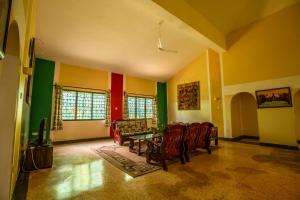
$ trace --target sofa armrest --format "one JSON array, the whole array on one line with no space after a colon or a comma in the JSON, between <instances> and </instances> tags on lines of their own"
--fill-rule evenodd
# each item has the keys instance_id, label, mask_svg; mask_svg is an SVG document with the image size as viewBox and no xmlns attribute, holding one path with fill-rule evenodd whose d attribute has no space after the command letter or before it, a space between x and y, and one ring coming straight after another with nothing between
<instances>
[{"instance_id":1,"label":"sofa armrest","mask_svg":"<svg viewBox=\"0 0 300 200\"><path fill-rule=\"evenodd\" d=\"M121 136L121 131L117 129L113 129L114 136L115 135Z\"/></svg>"}]
</instances>

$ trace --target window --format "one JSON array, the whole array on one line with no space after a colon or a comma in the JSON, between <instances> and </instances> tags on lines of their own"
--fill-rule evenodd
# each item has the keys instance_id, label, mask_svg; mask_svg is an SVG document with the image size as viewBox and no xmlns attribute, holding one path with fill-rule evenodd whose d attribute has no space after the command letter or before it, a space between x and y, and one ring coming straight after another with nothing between
<instances>
[{"instance_id":1,"label":"window","mask_svg":"<svg viewBox=\"0 0 300 200\"><path fill-rule=\"evenodd\" d=\"M74 91L63 91L62 100L62 116L63 120L75 120L76 106L76 92Z\"/></svg>"},{"instance_id":2,"label":"window","mask_svg":"<svg viewBox=\"0 0 300 200\"><path fill-rule=\"evenodd\" d=\"M63 90L62 97L62 119L65 120L94 120L105 119L106 109L106 95L101 93L84 92L80 91Z\"/></svg>"},{"instance_id":3,"label":"window","mask_svg":"<svg viewBox=\"0 0 300 200\"><path fill-rule=\"evenodd\" d=\"M152 118L153 116L153 99L151 98L140 97L134 96L128 96L128 114L130 119L135 119L135 118L139 119L148 118Z\"/></svg>"}]
</instances>

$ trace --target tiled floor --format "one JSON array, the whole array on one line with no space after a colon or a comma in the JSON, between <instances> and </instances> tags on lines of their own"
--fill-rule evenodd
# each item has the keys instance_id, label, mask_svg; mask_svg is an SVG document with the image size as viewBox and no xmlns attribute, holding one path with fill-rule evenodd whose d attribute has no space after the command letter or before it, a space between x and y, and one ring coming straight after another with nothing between
<instances>
[{"instance_id":1,"label":"tiled floor","mask_svg":"<svg viewBox=\"0 0 300 200\"><path fill-rule=\"evenodd\" d=\"M185 165L178 163L170 165L168 172L160 170L134 179L113 166L92 151L91 148L103 145L109 145L114 143L110 140L103 140L94 142L55 146L54 153L55 158L53 168L39 171L31 173L27 200L65 199L80 199L84 200L95 199L120 199L124 200L131 199L140 199L144 200L151 199L169 199L182 200L186 199L221 200L263 200L267 199L274 200L300 200L300 152L287 150L277 149L248 144L221 141L218 149L213 150L211 155L204 153L191 159L191 162Z\"/></svg>"}]
</instances>

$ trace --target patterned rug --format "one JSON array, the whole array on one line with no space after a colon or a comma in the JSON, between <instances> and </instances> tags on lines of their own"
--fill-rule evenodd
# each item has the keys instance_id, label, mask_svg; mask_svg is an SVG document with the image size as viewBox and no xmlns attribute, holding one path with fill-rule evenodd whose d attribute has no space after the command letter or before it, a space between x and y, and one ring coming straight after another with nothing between
<instances>
[{"instance_id":1,"label":"patterned rug","mask_svg":"<svg viewBox=\"0 0 300 200\"><path fill-rule=\"evenodd\" d=\"M111 146L104 146L97 149L95 149L96 153L109 162L114 166L118 168L134 178L143 175L159 170L162 167L146 163L146 161L145 157L139 156L136 154L129 152L128 147L113 145Z\"/></svg>"}]
</instances>

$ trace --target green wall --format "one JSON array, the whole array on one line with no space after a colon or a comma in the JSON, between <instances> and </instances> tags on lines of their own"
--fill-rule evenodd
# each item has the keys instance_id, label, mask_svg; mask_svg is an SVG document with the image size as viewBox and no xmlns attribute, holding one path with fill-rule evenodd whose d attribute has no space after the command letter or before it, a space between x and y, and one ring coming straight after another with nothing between
<instances>
[{"instance_id":1,"label":"green wall","mask_svg":"<svg viewBox=\"0 0 300 200\"><path fill-rule=\"evenodd\" d=\"M168 121L167 114L168 116L167 109L167 83L165 83L157 82L157 101L158 119L158 127L161 128L168 123Z\"/></svg>"},{"instance_id":2,"label":"green wall","mask_svg":"<svg viewBox=\"0 0 300 200\"><path fill-rule=\"evenodd\" d=\"M35 62L35 66L33 80L32 93L31 104L30 117L29 140L33 141L37 139L37 136L33 136L31 133L38 132L40 122L43 118L47 118L47 138L49 138L50 131L51 115L52 99L53 83L54 75L55 63L56 62L37 58Z\"/></svg>"}]
</instances>

